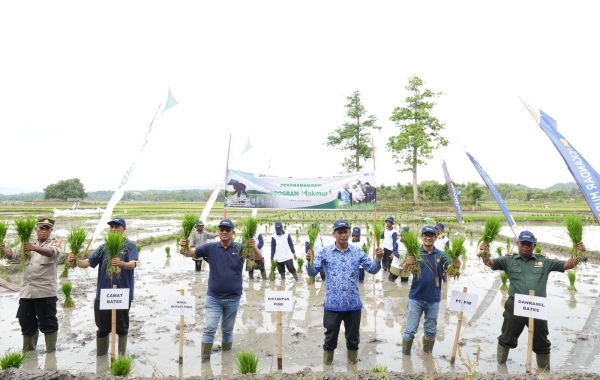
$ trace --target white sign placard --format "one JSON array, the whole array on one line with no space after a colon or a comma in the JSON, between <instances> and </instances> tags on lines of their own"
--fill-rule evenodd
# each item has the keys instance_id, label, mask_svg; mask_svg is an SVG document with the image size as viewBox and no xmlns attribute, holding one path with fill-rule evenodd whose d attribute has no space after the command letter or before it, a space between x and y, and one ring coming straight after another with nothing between
<instances>
[{"instance_id":1,"label":"white sign placard","mask_svg":"<svg viewBox=\"0 0 600 380\"><path fill-rule=\"evenodd\" d=\"M193 296L170 295L168 298L168 314L171 315L195 316L195 297Z\"/></svg>"},{"instance_id":2,"label":"white sign placard","mask_svg":"<svg viewBox=\"0 0 600 380\"><path fill-rule=\"evenodd\" d=\"M128 288L124 288L120 289L100 289L100 301L99 306L100 310L127 309L129 308L129 292L130 292Z\"/></svg>"},{"instance_id":3,"label":"white sign placard","mask_svg":"<svg viewBox=\"0 0 600 380\"><path fill-rule=\"evenodd\" d=\"M478 295L464 292L456 291L452 291L451 299L449 305L449 309L453 311L463 312L473 314L477 311Z\"/></svg>"},{"instance_id":4,"label":"white sign placard","mask_svg":"<svg viewBox=\"0 0 600 380\"><path fill-rule=\"evenodd\" d=\"M265 311L284 311L289 312L293 311L293 295L292 291L277 291L265 290Z\"/></svg>"},{"instance_id":5,"label":"white sign placard","mask_svg":"<svg viewBox=\"0 0 600 380\"><path fill-rule=\"evenodd\" d=\"M543 297L532 296L519 294L515 294L514 313L517 316L530 317L542 320L548 320L549 310L547 298Z\"/></svg>"}]
</instances>

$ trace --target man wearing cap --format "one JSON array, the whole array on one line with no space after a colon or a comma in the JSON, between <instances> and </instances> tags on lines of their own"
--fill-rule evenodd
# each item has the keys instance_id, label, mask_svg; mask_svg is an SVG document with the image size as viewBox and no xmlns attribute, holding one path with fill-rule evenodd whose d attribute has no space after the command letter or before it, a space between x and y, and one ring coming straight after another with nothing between
<instances>
[{"instance_id":1,"label":"man wearing cap","mask_svg":"<svg viewBox=\"0 0 600 380\"><path fill-rule=\"evenodd\" d=\"M434 244L437 249L441 251L446 251L446 249L450 247L450 243L449 238L445 235L444 228L445 228L444 224L440 223L439 223L435 226L437 237L437 238Z\"/></svg>"},{"instance_id":2,"label":"man wearing cap","mask_svg":"<svg viewBox=\"0 0 600 380\"><path fill-rule=\"evenodd\" d=\"M56 305L57 299L57 268L58 260L63 251L62 242L50 236L56 221L48 218L39 218L35 230L38 239L32 242L26 242L23 246L24 250L30 252L30 258L26 261L26 265L19 297L19 307L16 316L19 320L23 338L23 351L31 351L36 349L40 330L45 336L46 352L51 353L55 351L56 346L58 326ZM21 247L15 250L7 249L2 244L1 248L7 258L20 258Z\"/></svg>"},{"instance_id":3,"label":"man wearing cap","mask_svg":"<svg viewBox=\"0 0 600 380\"><path fill-rule=\"evenodd\" d=\"M205 244L210 240L215 238L218 235L204 231L204 224L200 219L196 223L196 231L193 231L189 238L189 246L192 247L199 246ZM195 271L201 271L203 259L201 258L195 260Z\"/></svg>"},{"instance_id":4,"label":"man wearing cap","mask_svg":"<svg viewBox=\"0 0 600 380\"><path fill-rule=\"evenodd\" d=\"M352 230L352 240L348 243L350 244L358 247L366 253L366 243L360 241L361 234L361 230L360 227L353 227ZM364 283L365 273L364 269L361 264L359 267L359 283ZM323 267L322 272L325 271Z\"/></svg>"},{"instance_id":5,"label":"man wearing cap","mask_svg":"<svg viewBox=\"0 0 600 380\"><path fill-rule=\"evenodd\" d=\"M308 276L315 276L324 266L327 278L324 306L323 324L325 331L323 362L327 365L332 364L334 351L337 347L338 337L341 323L344 322L348 362L354 365L357 361L359 344L359 333L362 304L359 288L359 268L361 264L366 271L375 275L381 267L381 259L384 254L381 248L377 250L375 263L358 247L349 243L350 225L346 220L337 220L334 224L332 235L335 239L335 244L324 247L321 255L314 257L313 266L309 265L313 256L311 250L306 256Z\"/></svg>"},{"instance_id":6,"label":"man wearing cap","mask_svg":"<svg viewBox=\"0 0 600 380\"><path fill-rule=\"evenodd\" d=\"M288 271L292 274L295 280L298 281L298 277L293 263L296 259L295 248L291 236L284 230L281 222L277 221L275 224L275 230L276 234L272 236L271 245L271 265L273 265L275 260L277 263L277 269L281 276L282 280L285 280L285 268L287 267Z\"/></svg>"},{"instance_id":7,"label":"man wearing cap","mask_svg":"<svg viewBox=\"0 0 600 380\"><path fill-rule=\"evenodd\" d=\"M397 246L397 233L394 229L394 218L390 216L385 220L386 227L383 232L381 238L383 241L384 254L382 262L383 270L385 271L389 271L391 266L391 262L394 255L392 254Z\"/></svg>"},{"instance_id":8,"label":"man wearing cap","mask_svg":"<svg viewBox=\"0 0 600 380\"><path fill-rule=\"evenodd\" d=\"M103 356L108 353L109 335L112 330L112 310L100 310L100 299L101 289L112 289L114 284L120 289L129 289L129 304L127 309L116 309L116 333L118 337L118 355L125 355L126 351L129 327L129 311L134 295L134 272L138 259L137 245L126 239L120 249L118 257L114 258L108 264L108 252L105 244L100 245L87 260L79 260L79 268L94 268L98 266L97 289L94 304L94 315L97 328L96 336L97 350L97 356ZM123 218L117 217L107 223L110 227L110 231L124 234L126 230L126 223ZM121 270L120 276L111 279L107 272L109 265L119 266ZM67 259L71 262L78 259L76 255L70 253Z\"/></svg>"},{"instance_id":9,"label":"man wearing cap","mask_svg":"<svg viewBox=\"0 0 600 380\"><path fill-rule=\"evenodd\" d=\"M535 296L546 297L546 287L549 275L551 271L563 272L573 268L579 263L570 258L566 260L550 259L542 255L534 255L536 244L536 239L531 231L522 231L519 235L517 241L518 252L509 256L496 257L483 262L493 270L503 270L507 275L510 282L508 292L509 296L505 303L504 319L501 330L501 334L498 338L497 355L498 364L504 365L508 358L509 350L517 347L518 339L524 328L528 323L528 317L514 316L514 298L515 294L529 295L530 290L535 290ZM538 367L544 370L550 370L550 357L551 343L548 339L548 325L546 320L534 319L533 350L536 354L536 359ZM580 242L577 247L580 251L585 251L585 246ZM480 245L480 250L489 249L485 242Z\"/></svg>"},{"instance_id":10,"label":"man wearing cap","mask_svg":"<svg viewBox=\"0 0 600 380\"><path fill-rule=\"evenodd\" d=\"M420 251L422 257L419 261L421 272L420 278L413 277L408 302L408 315L406 328L403 335L402 351L404 355L410 355L414 338L418 329L419 322L424 314L424 333L422 341L424 353L431 353L437 336L437 321L441 296L442 277L447 267L452 264L452 260L446 253L435 248L436 230L433 226L426 225L422 228L421 235L422 244ZM417 263L415 256L408 256L404 269L409 265ZM461 267L460 260L455 260L454 266Z\"/></svg>"},{"instance_id":11,"label":"man wearing cap","mask_svg":"<svg viewBox=\"0 0 600 380\"><path fill-rule=\"evenodd\" d=\"M323 241L321 236L319 232L316 238L314 244L313 249L315 256L317 256L321 254L323 247ZM322 281L325 281L326 279L325 269L323 268L322 268L319 273ZM308 253L310 249L310 245L309 241L305 241L305 253ZM310 226L312 227L316 227L318 223L314 223Z\"/></svg>"},{"instance_id":12,"label":"man wearing cap","mask_svg":"<svg viewBox=\"0 0 600 380\"><path fill-rule=\"evenodd\" d=\"M207 295L205 299L205 306L206 316L201 348L201 357L203 362L209 360L219 322L222 318L221 326L222 336L222 351L232 351L234 326L243 288L243 282L242 277L244 260L241 256L244 246L233 241L234 233L234 223L228 219L223 219L218 226L218 234L220 241L190 248L188 256L202 257L207 259L210 264ZM249 241L249 246L253 247L256 260L260 260L262 256L261 252L255 245L255 238ZM181 239L180 246L188 246L187 239Z\"/></svg>"},{"instance_id":13,"label":"man wearing cap","mask_svg":"<svg viewBox=\"0 0 600 380\"><path fill-rule=\"evenodd\" d=\"M408 282L410 273L406 272L402 269L401 261L405 258L406 248L403 243L404 239L403 238L404 234L409 231L409 227L402 227L400 237L400 243L396 244L396 248L393 252L394 256L392 260L390 270L389 281L394 282L399 277L401 278L401 282Z\"/></svg>"}]
</instances>

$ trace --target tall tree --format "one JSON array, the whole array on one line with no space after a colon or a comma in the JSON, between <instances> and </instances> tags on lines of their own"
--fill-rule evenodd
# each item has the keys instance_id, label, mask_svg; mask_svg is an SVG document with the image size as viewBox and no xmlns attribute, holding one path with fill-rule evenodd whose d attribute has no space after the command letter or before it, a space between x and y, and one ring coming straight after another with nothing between
<instances>
[{"instance_id":1,"label":"tall tree","mask_svg":"<svg viewBox=\"0 0 600 380\"><path fill-rule=\"evenodd\" d=\"M48 185L44 190L44 199L59 199L67 201L69 198L74 199L84 199L87 195L84 186L77 177L72 179L62 180L57 183Z\"/></svg>"},{"instance_id":2,"label":"tall tree","mask_svg":"<svg viewBox=\"0 0 600 380\"><path fill-rule=\"evenodd\" d=\"M372 157L372 149L370 143L371 134L367 129L380 130L381 126L376 126L377 117L373 115L365 116L367 112L361 101L360 93L357 89L352 95L347 97L349 103L344 106L347 110L347 115L353 122L343 122L342 127L338 127L334 132L328 135L326 145L344 151L350 151L351 155L346 157L342 163L343 167L349 170L359 172L362 168L360 161L361 158L367 160Z\"/></svg>"},{"instance_id":3,"label":"tall tree","mask_svg":"<svg viewBox=\"0 0 600 380\"><path fill-rule=\"evenodd\" d=\"M436 104L433 99L442 95L442 91L437 93L423 87L425 83L414 74L409 80L405 89L412 93L406 98L404 107L395 107L389 120L394 121L399 129L399 134L389 138L387 148L400 166L399 171L410 171L413 175L413 202L418 205L418 191L417 172L418 166L426 164L425 160L432 158L433 149L439 145L446 146L449 142L439 134L444 129L444 125L435 117L431 115L431 111Z\"/></svg>"}]
</instances>

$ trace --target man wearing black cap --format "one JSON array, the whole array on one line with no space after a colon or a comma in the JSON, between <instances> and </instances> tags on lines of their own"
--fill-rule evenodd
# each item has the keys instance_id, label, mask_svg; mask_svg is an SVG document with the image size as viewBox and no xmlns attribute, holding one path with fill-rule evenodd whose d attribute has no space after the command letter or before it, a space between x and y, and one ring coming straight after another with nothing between
<instances>
[{"instance_id":1,"label":"man wearing black cap","mask_svg":"<svg viewBox=\"0 0 600 380\"><path fill-rule=\"evenodd\" d=\"M196 231L193 231L189 238L189 246L192 247L199 246L205 244L210 240L215 238L218 235L204 231L204 224L200 219L196 223ZM201 271L203 259L201 258L193 260L195 261L195 271Z\"/></svg>"},{"instance_id":2,"label":"man wearing black cap","mask_svg":"<svg viewBox=\"0 0 600 380\"><path fill-rule=\"evenodd\" d=\"M202 338L201 353L202 362L209 360L219 322L221 318L222 346L222 351L232 351L234 327L243 287L242 273L243 273L244 260L241 256L244 246L233 241L234 233L234 223L228 219L220 220L218 230L219 242L214 242L191 248L187 256L203 257L207 259L210 265L207 295L205 299L205 305L206 319ZM253 247L256 260L260 260L262 256L261 252L255 245L255 239L250 239L249 246ZM187 239L181 239L180 246L188 246Z\"/></svg>"},{"instance_id":3,"label":"man wearing black cap","mask_svg":"<svg viewBox=\"0 0 600 380\"><path fill-rule=\"evenodd\" d=\"M389 271L391 266L391 262L393 258L393 253L396 249L397 252L397 239L398 235L394 228L394 218L390 216L385 220L386 226L380 238L383 239L384 256L382 261L383 271Z\"/></svg>"},{"instance_id":4,"label":"man wearing black cap","mask_svg":"<svg viewBox=\"0 0 600 380\"><path fill-rule=\"evenodd\" d=\"M441 251L446 251L446 249L450 247L450 243L449 238L445 235L444 228L445 228L444 224L440 223L439 223L435 226L437 237L437 238L434 244L437 249Z\"/></svg>"},{"instance_id":5,"label":"man wearing black cap","mask_svg":"<svg viewBox=\"0 0 600 380\"><path fill-rule=\"evenodd\" d=\"M360 227L353 227L352 230L352 240L348 243L358 247L366 253L366 243L362 242L361 241L361 231ZM364 267L363 269L362 264L359 268L359 283L363 283L364 282L365 274ZM324 269L322 269L323 273Z\"/></svg>"},{"instance_id":6,"label":"man wearing black cap","mask_svg":"<svg viewBox=\"0 0 600 380\"><path fill-rule=\"evenodd\" d=\"M100 310L100 299L101 289L112 289L114 285L122 289L129 288L129 308L116 310L116 333L118 337L118 355L125 355L127 344L129 325L129 309L134 298L134 272L138 259L137 245L126 239L120 250L118 257L111 259L110 264L121 268L120 276L111 279L108 275L108 253L105 243L99 246L87 260L79 260L79 266L84 269L90 267L94 268L98 267L97 289L94 304L94 313L97 330L97 356L102 356L108 354L109 334L112 330L112 310ZM110 227L110 231L124 234L126 230L126 221L118 216L107 223ZM79 258L71 253L68 257L69 263Z\"/></svg>"},{"instance_id":7,"label":"man wearing black cap","mask_svg":"<svg viewBox=\"0 0 600 380\"><path fill-rule=\"evenodd\" d=\"M297 258L293 241L291 235L283 229L283 225L278 220L275 224L275 230L276 234L272 236L271 245L271 266L277 261L277 267L282 279L285 280L285 268L287 267L288 271L292 274L295 280L298 281L298 277L293 263Z\"/></svg>"},{"instance_id":8,"label":"man wearing black cap","mask_svg":"<svg viewBox=\"0 0 600 380\"><path fill-rule=\"evenodd\" d=\"M57 299L57 270L58 258L62 255L63 249L62 242L50 236L56 221L48 218L39 218L35 230L37 238L34 242L26 242L23 246L25 252L30 252L30 257L26 262L25 272L23 276L17 315L23 336L23 351L31 351L36 349L40 330L45 336L46 352L51 353L55 351L56 346L58 326L56 305ZM14 250L6 249L3 244L1 248L7 258L19 258L21 249Z\"/></svg>"},{"instance_id":9,"label":"man wearing black cap","mask_svg":"<svg viewBox=\"0 0 600 380\"><path fill-rule=\"evenodd\" d=\"M542 255L533 255L536 245L536 239L531 231L522 231L519 235L517 241L518 252L509 256L496 257L483 263L494 270L503 270L507 275L510 283L508 292L509 296L505 303L504 319L501 330L501 334L498 338L497 359L499 365L506 364L510 350L517 347L518 339L524 328L528 323L528 317L514 316L514 294L529 295L530 290L535 290L535 296L546 297L546 288L549 275L551 271L563 272L573 268L579 263L570 258L566 261L555 259L550 259ZM548 339L548 325L546 320L534 319L533 350L536 354L536 361L539 368L543 370L550 370L550 357L551 343ZM480 245L480 250L485 250L490 247L485 242ZM580 242L577 248L581 251L585 251L585 246Z\"/></svg>"},{"instance_id":10,"label":"man wearing black cap","mask_svg":"<svg viewBox=\"0 0 600 380\"><path fill-rule=\"evenodd\" d=\"M309 265L313 256L311 251L306 255L307 271L308 276L316 276L323 266L326 272L327 284L324 302L324 309L323 324L325 331L323 363L327 365L332 364L334 351L337 347L338 337L341 324L344 321L348 363L355 364L358 356L359 334L362 304L359 288L359 268L361 264L367 273L375 274L380 270L383 251L380 247L376 253L375 263L358 247L349 243L350 233L350 224L344 220L339 220L334 223L333 233L336 243L325 247L320 255L314 257L313 266Z\"/></svg>"}]
</instances>

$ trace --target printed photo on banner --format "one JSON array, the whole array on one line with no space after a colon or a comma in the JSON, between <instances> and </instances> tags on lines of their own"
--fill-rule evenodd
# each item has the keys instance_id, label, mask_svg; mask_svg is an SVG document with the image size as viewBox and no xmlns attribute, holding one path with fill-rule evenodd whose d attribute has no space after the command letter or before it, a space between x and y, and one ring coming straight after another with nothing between
<instances>
[{"instance_id":1,"label":"printed photo on banner","mask_svg":"<svg viewBox=\"0 0 600 380\"><path fill-rule=\"evenodd\" d=\"M224 208L260 208L283 209L376 209L376 178L375 171L342 174L330 176L304 178L282 177L229 170L227 174Z\"/></svg>"}]
</instances>

